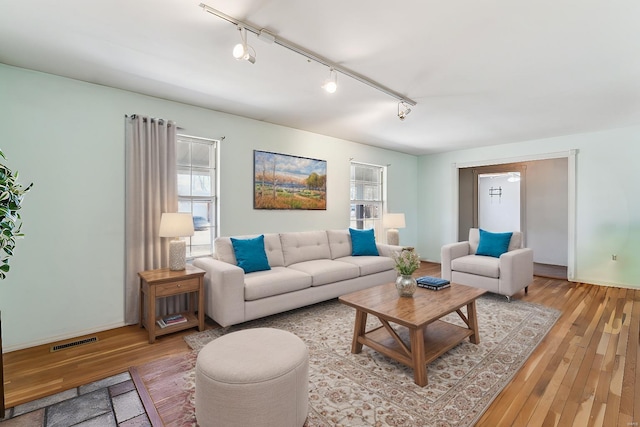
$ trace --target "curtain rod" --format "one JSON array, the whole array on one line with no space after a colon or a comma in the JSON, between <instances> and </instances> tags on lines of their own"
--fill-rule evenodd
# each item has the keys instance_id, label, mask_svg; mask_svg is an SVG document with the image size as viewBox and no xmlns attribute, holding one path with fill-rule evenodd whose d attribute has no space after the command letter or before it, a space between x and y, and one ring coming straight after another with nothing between
<instances>
[{"instance_id":1,"label":"curtain rod","mask_svg":"<svg viewBox=\"0 0 640 427\"><path fill-rule=\"evenodd\" d=\"M277 37L265 29L261 29L242 21L236 19L201 2L199 6L205 11L237 26L240 26L253 33L260 38L273 39L273 42L292 51L354 79L411 106L415 106L417 102L394 91L370 79L355 72L330 61L327 59L309 51L287 40Z\"/></svg>"},{"instance_id":2,"label":"curtain rod","mask_svg":"<svg viewBox=\"0 0 640 427\"><path fill-rule=\"evenodd\" d=\"M133 119L140 118L145 122L149 121L153 122L156 121L160 124L163 125L165 121L165 119L160 118L156 118L144 116L140 116L136 114L128 115L125 114L125 118L129 118ZM177 130L178 129L183 129L183 128L176 125L173 121L167 120L166 119L167 125L168 126L175 126Z\"/></svg>"}]
</instances>

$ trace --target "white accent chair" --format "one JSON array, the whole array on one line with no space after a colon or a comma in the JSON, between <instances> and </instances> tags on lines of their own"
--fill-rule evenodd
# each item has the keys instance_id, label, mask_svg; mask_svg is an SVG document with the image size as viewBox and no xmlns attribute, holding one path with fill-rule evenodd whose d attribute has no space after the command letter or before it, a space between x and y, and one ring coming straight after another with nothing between
<instances>
[{"instance_id":1,"label":"white accent chair","mask_svg":"<svg viewBox=\"0 0 640 427\"><path fill-rule=\"evenodd\" d=\"M441 277L455 283L485 289L491 292L503 295L510 301L512 296L523 289L528 293L528 286L533 280L533 250L529 248L523 248L522 232L513 232L507 252L503 253L499 258L488 256L476 255L480 238L479 228L471 228L469 232L469 240L445 245L441 249Z\"/></svg>"}]
</instances>

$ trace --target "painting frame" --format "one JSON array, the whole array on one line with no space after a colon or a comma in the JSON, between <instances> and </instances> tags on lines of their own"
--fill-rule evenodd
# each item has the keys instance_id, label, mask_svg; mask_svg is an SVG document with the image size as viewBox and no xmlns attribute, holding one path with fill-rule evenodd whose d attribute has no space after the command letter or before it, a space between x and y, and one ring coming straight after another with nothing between
<instances>
[{"instance_id":1,"label":"painting frame","mask_svg":"<svg viewBox=\"0 0 640 427\"><path fill-rule=\"evenodd\" d=\"M253 207L257 210L327 210L327 161L306 157L260 150L254 150L253 169Z\"/></svg>"}]
</instances>

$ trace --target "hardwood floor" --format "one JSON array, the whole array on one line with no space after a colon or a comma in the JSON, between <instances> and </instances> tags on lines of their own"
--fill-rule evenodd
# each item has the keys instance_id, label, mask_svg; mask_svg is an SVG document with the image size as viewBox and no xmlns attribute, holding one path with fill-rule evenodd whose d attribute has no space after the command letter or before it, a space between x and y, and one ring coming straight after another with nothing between
<instances>
[{"instance_id":1,"label":"hardwood floor","mask_svg":"<svg viewBox=\"0 0 640 427\"><path fill-rule=\"evenodd\" d=\"M196 328L179 332L156 339L155 344L149 344L147 331L135 325L115 329L90 335L99 337L97 342L50 353L50 345L43 345L4 354L6 408L11 407L127 371L129 367L139 365L165 356L187 352L189 349L182 337L197 331ZM215 324L209 320L206 327L211 328Z\"/></svg>"},{"instance_id":2,"label":"hardwood floor","mask_svg":"<svg viewBox=\"0 0 640 427\"><path fill-rule=\"evenodd\" d=\"M636 290L590 285L536 276L527 294L519 293L515 298L556 308L563 312L557 323L507 387L501 392L478 422L477 426L640 426L640 289ZM131 326L97 334L99 342L51 353L48 345L5 354L5 392L8 407L125 371L130 367L169 355L189 351L181 336L196 330L185 331L159 338L154 344L148 344L146 330ZM424 263L415 275L440 275L440 264Z\"/></svg>"}]
</instances>

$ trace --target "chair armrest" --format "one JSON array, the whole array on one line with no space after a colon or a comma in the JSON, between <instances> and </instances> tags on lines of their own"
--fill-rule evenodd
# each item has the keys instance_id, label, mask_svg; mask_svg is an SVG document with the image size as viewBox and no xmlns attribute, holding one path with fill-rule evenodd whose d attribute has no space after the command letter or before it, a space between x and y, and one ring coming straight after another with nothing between
<instances>
[{"instance_id":1,"label":"chair armrest","mask_svg":"<svg viewBox=\"0 0 640 427\"><path fill-rule=\"evenodd\" d=\"M447 244L441 247L441 277L447 280L451 280L451 261L454 259L459 258L463 256L469 255L470 251L470 246L468 241Z\"/></svg>"},{"instance_id":2,"label":"chair armrest","mask_svg":"<svg viewBox=\"0 0 640 427\"><path fill-rule=\"evenodd\" d=\"M204 278L205 288L205 298L206 314L223 327L239 323L244 322L245 318L244 279L244 273L243 269L235 265L215 259L211 257L203 257L194 260L193 265L206 271Z\"/></svg>"},{"instance_id":3,"label":"chair armrest","mask_svg":"<svg viewBox=\"0 0 640 427\"><path fill-rule=\"evenodd\" d=\"M533 280L533 250L530 248L521 248L504 253L500 257L500 279L499 290L501 294L510 296L529 285Z\"/></svg>"}]
</instances>

